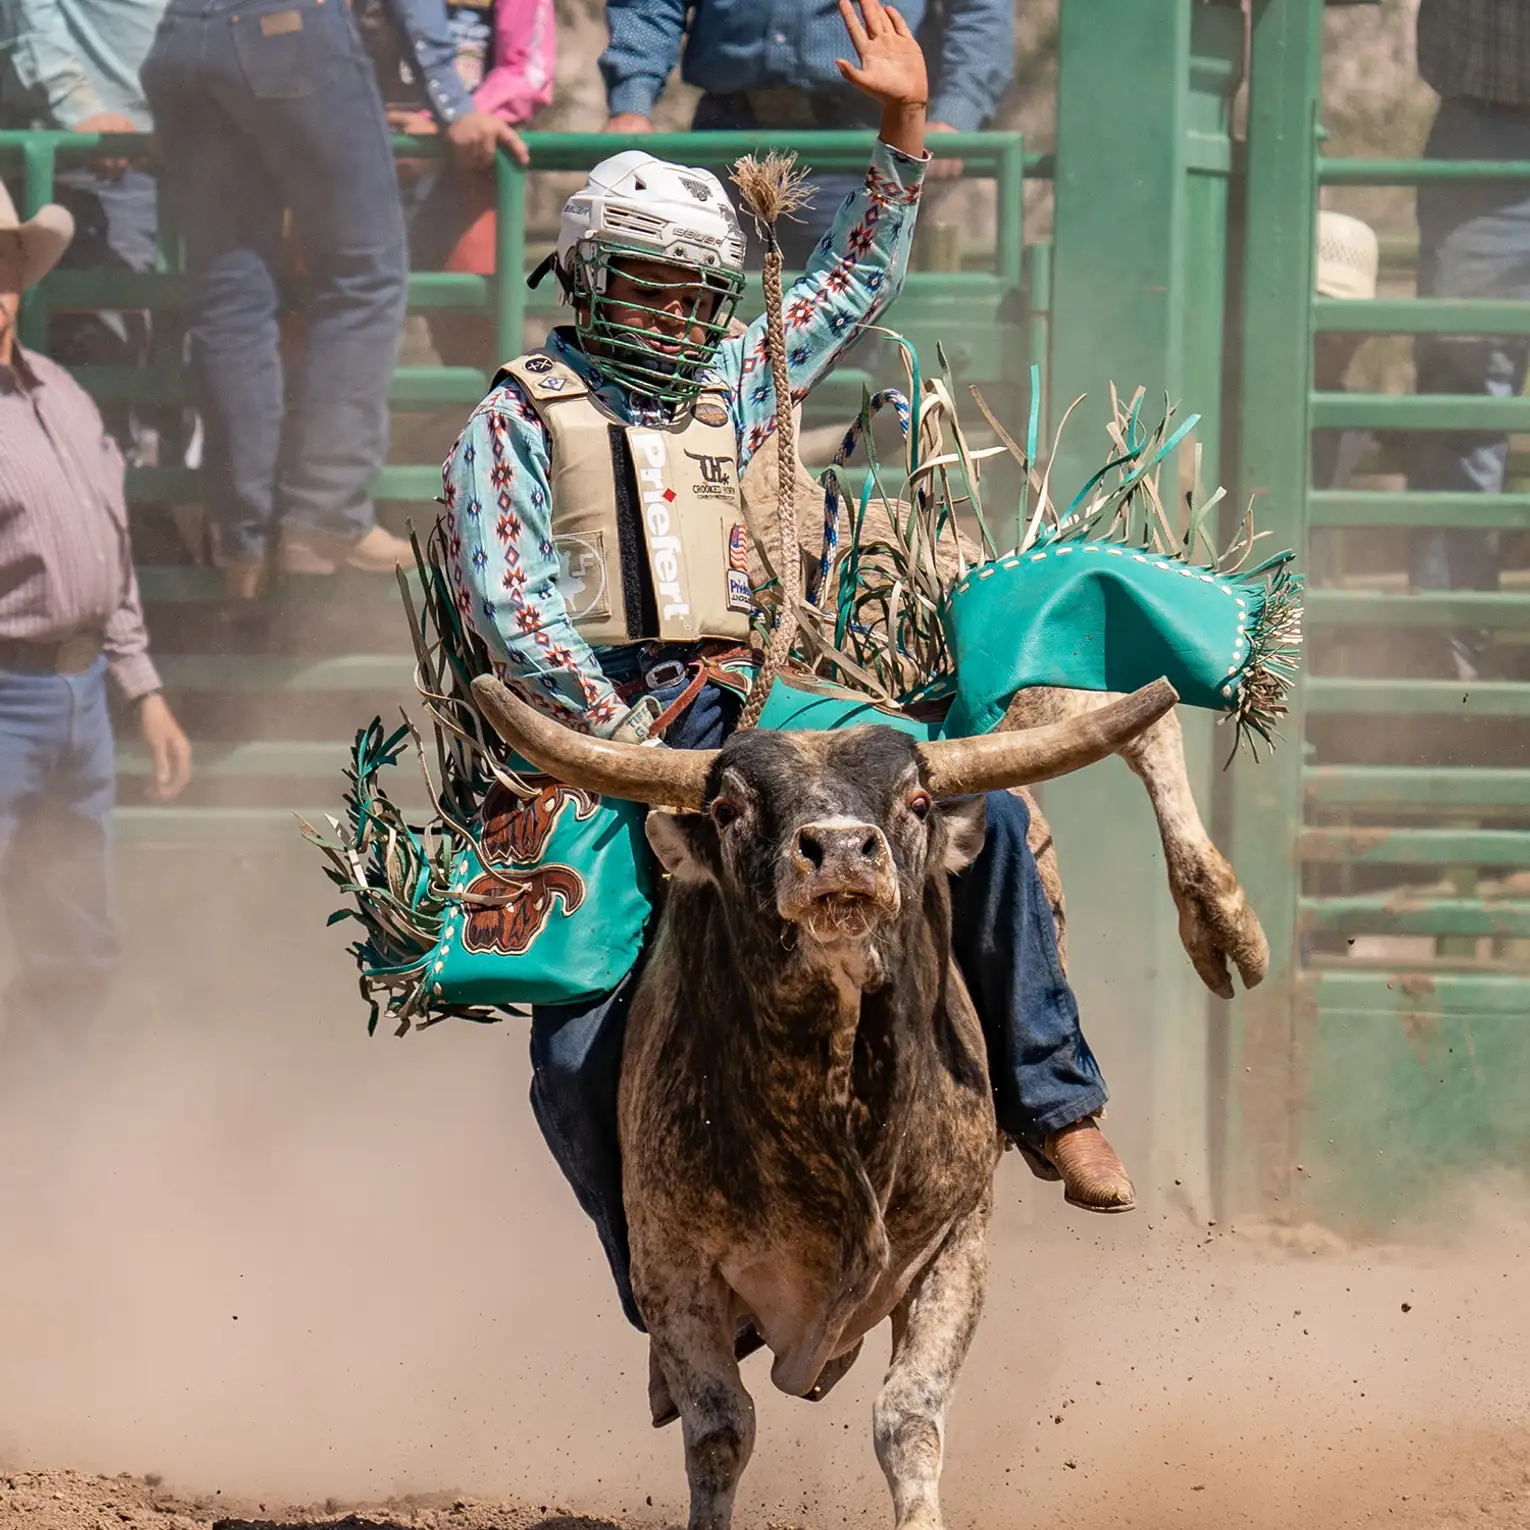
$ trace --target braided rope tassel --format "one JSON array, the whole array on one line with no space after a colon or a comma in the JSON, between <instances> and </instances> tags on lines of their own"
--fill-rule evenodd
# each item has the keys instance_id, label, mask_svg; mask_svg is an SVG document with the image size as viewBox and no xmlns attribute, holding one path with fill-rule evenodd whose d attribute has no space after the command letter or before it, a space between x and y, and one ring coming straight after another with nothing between
<instances>
[{"instance_id":1,"label":"braided rope tassel","mask_svg":"<svg viewBox=\"0 0 1530 1530\"><path fill-rule=\"evenodd\" d=\"M766 243L762 272L766 317L766 338L775 395L778 467L777 564L783 595L760 668L738 722L739 730L756 727L776 676L787 662L797 633L797 611L801 601L801 561L798 549L795 496L796 431L787 366L781 276L783 260L775 229L776 218L801 206L810 193L795 165L795 154L768 153L762 161L750 155L735 163L732 176Z\"/></svg>"}]
</instances>

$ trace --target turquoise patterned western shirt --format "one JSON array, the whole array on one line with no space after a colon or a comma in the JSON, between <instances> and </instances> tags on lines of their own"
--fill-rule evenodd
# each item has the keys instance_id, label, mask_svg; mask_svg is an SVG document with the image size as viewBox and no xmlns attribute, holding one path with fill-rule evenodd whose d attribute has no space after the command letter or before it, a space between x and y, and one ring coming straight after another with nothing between
<instances>
[{"instance_id":1,"label":"turquoise patterned western shirt","mask_svg":"<svg viewBox=\"0 0 1530 1530\"><path fill-rule=\"evenodd\" d=\"M485 642L503 675L546 711L595 733L610 733L626 712L600 666L600 650L592 650L572 625L558 584L559 561L553 545L549 441L536 411L519 385L510 379L493 389L473 413L444 466L444 522L457 606ZM792 404L799 403L868 324L874 323L902 287L925 165L878 141L863 185L846 200L804 274L785 294L785 322ZM740 472L776 429L776 404L762 316L736 338L724 342L705 378L726 388L738 443ZM583 377L613 414L633 424L657 423L659 418L601 375L596 364L579 349L571 330L557 329L548 340L551 350Z\"/></svg>"}]
</instances>

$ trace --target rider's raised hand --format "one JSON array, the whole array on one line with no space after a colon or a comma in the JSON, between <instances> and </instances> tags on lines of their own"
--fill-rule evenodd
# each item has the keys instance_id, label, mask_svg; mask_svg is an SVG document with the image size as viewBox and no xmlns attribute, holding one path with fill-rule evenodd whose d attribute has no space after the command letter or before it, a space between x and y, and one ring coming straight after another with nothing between
<instances>
[{"instance_id":1,"label":"rider's raised hand","mask_svg":"<svg viewBox=\"0 0 1530 1530\"><path fill-rule=\"evenodd\" d=\"M924 152L924 113L928 98L928 78L923 53L910 28L898 12L876 0L839 0L840 11L859 60L858 66L837 58L836 64L845 79L883 106L882 140L905 153L920 158Z\"/></svg>"}]
</instances>

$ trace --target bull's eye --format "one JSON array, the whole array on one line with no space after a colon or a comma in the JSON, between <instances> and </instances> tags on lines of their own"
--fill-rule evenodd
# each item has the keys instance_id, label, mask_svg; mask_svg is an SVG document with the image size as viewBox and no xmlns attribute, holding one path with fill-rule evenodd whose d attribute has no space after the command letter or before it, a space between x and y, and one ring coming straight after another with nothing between
<instances>
[{"instance_id":1,"label":"bull's eye","mask_svg":"<svg viewBox=\"0 0 1530 1530\"><path fill-rule=\"evenodd\" d=\"M909 811L917 818L921 820L926 819L933 805L933 800L929 793L921 788L910 794L907 803Z\"/></svg>"},{"instance_id":2,"label":"bull's eye","mask_svg":"<svg viewBox=\"0 0 1530 1530\"><path fill-rule=\"evenodd\" d=\"M714 822L719 829L726 829L739 815L737 807L729 800L725 798L717 798L711 806L711 812Z\"/></svg>"}]
</instances>

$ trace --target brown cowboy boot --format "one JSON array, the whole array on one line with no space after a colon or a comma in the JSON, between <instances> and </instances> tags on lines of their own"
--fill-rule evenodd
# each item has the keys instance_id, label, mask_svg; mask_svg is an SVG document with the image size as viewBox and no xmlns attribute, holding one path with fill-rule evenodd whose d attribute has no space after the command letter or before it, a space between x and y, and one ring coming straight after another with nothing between
<instances>
[{"instance_id":1,"label":"brown cowboy boot","mask_svg":"<svg viewBox=\"0 0 1530 1530\"><path fill-rule=\"evenodd\" d=\"M1048 1162L1056 1169L1064 1184L1065 1200L1073 1205L1096 1212L1113 1213L1128 1211L1136 1205L1134 1188L1122 1162L1093 1118L1086 1118L1048 1134L1042 1147Z\"/></svg>"}]
</instances>

